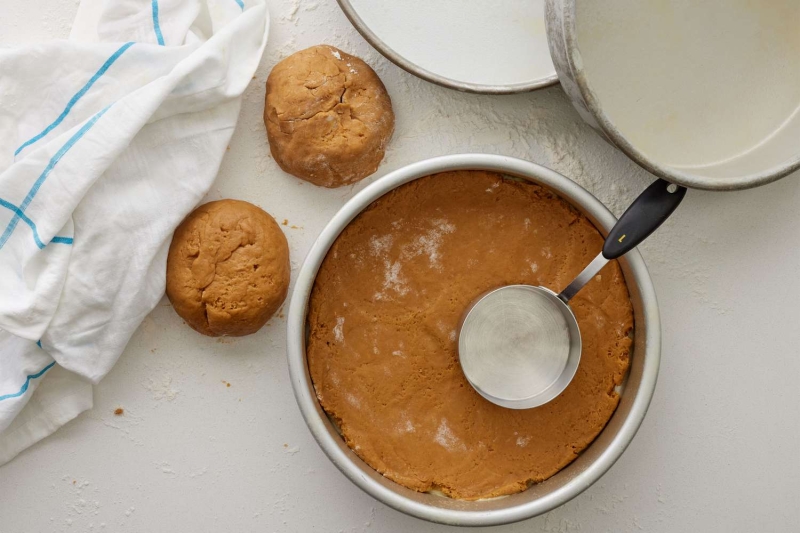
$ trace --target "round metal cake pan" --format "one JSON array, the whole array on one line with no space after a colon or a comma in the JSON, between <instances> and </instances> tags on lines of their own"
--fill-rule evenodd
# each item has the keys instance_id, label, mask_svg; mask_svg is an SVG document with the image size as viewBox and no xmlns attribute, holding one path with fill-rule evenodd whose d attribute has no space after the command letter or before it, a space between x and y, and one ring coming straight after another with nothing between
<instances>
[{"instance_id":1,"label":"round metal cake pan","mask_svg":"<svg viewBox=\"0 0 800 533\"><path fill-rule=\"evenodd\" d=\"M439 74L423 67L400 54L388 44L366 23L350 0L337 0L338 3L345 15L360 34L368 42L385 57L401 68L413 75L435 84L460 91L481 94L510 94L527 92L557 84L559 80L555 70L543 76L518 83L500 83L496 84L478 83L463 81Z\"/></svg>"},{"instance_id":2,"label":"round metal cake pan","mask_svg":"<svg viewBox=\"0 0 800 533\"><path fill-rule=\"evenodd\" d=\"M610 117L600 98L592 89L592 81L585 67L578 41L577 6L580 0L545 0L545 19L551 55L562 87L571 100L582 119L600 133L603 138L619 149L640 166L653 174L666 180L686 187L709 190L736 190L752 188L775 181L800 169L800 143L796 143L797 133L800 129L800 108L796 109L767 137L744 153L728 160L692 170L662 163L649 156L634 142L621 131ZM717 28L709 28L710 34L726 33ZM690 84L694 80L684 80Z\"/></svg>"},{"instance_id":3,"label":"round metal cake pan","mask_svg":"<svg viewBox=\"0 0 800 533\"><path fill-rule=\"evenodd\" d=\"M392 172L371 184L346 203L323 230L308 254L297 278L288 313L287 354L291 381L299 408L312 434L331 461L357 486L378 500L400 511L422 519L445 524L467 526L489 526L509 523L537 516L565 503L592 485L613 465L630 443L644 418L655 388L660 360L660 321L655 292L643 259L635 249L619 260L633 304L635 326L630 372L622 388L619 406L601 434L575 461L546 481L533 485L524 492L501 498L477 501L463 501L410 490L382 476L350 450L318 402L307 365L306 346L308 302L317 273L328 251L342 230L376 199L399 186L419 178L441 172L459 170L486 170L520 178L546 187L584 213L604 235L617 221L612 213L590 193L567 178L547 168L522 160L497 155L465 154L438 157L412 164Z\"/></svg>"}]
</instances>

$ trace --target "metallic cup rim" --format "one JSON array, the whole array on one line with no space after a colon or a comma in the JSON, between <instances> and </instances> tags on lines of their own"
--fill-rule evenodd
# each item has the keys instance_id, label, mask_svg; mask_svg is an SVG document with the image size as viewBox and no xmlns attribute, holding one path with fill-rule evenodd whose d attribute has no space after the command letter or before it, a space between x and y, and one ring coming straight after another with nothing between
<instances>
[{"instance_id":1,"label":"metallic cup rim","mask_svg":"<svg viewBox=\"0 0 800 533\"><path fill-rule=\"evenodd\" d=\"M460 322L458 338L458 350L459 356L462 360L462 370L468 382L480 395L489 401L503 407L511 409L528 409L538 407L546 404L562 393L571 382L575 375L580 362L582 351L582 341L577 320L571 307L565 302L560 299L558 294L546 287L522 284L513 284L492 289L485 293L475 300ZM471 376L468 366L464 364L463 357L465 346L463 332L477 306L486 298L506 289L521 289L544 295L551 301L565 322L568 342L568 352L564 361L564 366L559 376L546 387L534 395L523 398L501 398L494 395L480 385L479 376Z\"/></svg>"}]
</instances>

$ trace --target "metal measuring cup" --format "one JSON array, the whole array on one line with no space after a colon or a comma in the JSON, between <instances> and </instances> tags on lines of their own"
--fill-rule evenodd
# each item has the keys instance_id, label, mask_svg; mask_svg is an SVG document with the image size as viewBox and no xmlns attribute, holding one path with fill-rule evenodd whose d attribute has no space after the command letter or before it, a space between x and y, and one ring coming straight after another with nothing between
<instances>
[{"instance_id":1,"label":"metal measuring cup","mask_svg":"<svg viewBox=\"0 0 800 533\"><path fill-rule=\"evenodd\" d=\"M563 392L575 375L581 355L581 337L577 321L568 303L610 260L620 257L641 243L671 215L685 196L686 189L659 178L637 197L610 231L598 256L559 294L544 287L523 285L513 285L497 288L479 297L466 312L460 326L458 348L460 363L466 378L479 394L491 402L506 408L527 409L543 405Z\"/></svg>"}]
</instances>

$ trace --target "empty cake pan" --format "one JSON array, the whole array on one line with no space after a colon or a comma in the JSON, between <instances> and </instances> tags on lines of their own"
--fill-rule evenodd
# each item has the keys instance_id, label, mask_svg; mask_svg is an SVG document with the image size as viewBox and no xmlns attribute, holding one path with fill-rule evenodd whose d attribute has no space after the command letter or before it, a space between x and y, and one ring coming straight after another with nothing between
<instances>
[{"instance_id":1,"label":"empty cake pan","mask_svg":"<svg viewBox=\"0 0 800 533\"><path fill-rule=\"evenodd\" d=\"M747 0L727 0L655 2L632 2L628 0L545 0L545 15L549 45L560 83L583 119L639 165L661 178L686 187L713 190L745 189L768 183L800 169L800 67L800 34L795 29L800 16L800 4L794 0L755 2Z\"/></svg>"},{"instance_id":2,"label":"empty cake pan","mask_svg":"<svg viewBox=\"0 0 800 533\"><path fill-rule=\"evenodd\" d=\"M486 170L520 178L550 189L587 216L605 236L617 220L604 205L586 190L560 174L531 162L495 155L465 154L439 157L406 166L377 180L346 203L324 229L312 247L298 275L288 314L287 353L291 380L297 402L311 432L330 460L357 486L380 501L404 513L430 521L453 525L476 526L498 525L522 520L547 512L578 495L601 477L621 455L633 438L645 415L655 388L660 358L660 328L658 307L653 287L643 260L635 249L619 260L629 290L634 312L634 338L629 375L622 389L619 406L605 428L596 439L576 460L550 478L519 493L489 500L465 501L410 490L382 476L350 450L320 406L308 371L306 355L306 323L309 299L317 273L328 251L342 230L360 213L379 197L406 183L435 173L458 170Z\"/></svg>"},{"instance_id":3,"label":"empty cake pan","mask_svg":"<svg viewBox=\"0 0 800 533\"><path fill-rule=\"evenodd\" d=\"M377 2L373 0L338 0L339 5L352 24L367 41L390 61L417 77L442 86L461 91L488 94L507 94L529 91L553 85L558 81L550 55L545 29L543 0L508 0L500 7L492 2L465 2L458 0L408 0L401 2Z\"/></svg>"}]
</instances>

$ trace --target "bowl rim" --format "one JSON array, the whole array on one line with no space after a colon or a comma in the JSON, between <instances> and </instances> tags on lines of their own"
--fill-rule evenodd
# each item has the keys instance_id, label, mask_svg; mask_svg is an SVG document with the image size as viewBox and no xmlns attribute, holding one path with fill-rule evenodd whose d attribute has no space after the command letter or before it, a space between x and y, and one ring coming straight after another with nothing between
<instances>
[{"instance_id":1,"label":"bowl rim","mask_svg":"<svg viewBox=\"0 0 800 533\"><path fill-rule=\"evenodd\" d=\"M320 234L310 249L298 274L287 314L287 355L290 377L297 404L312 435L333 464L357 486L376 499L406 514L430 521L452 525L477 526L500 525L527 519L551 510L569 501L597 481L617 460L630 443L643 420L655 390L660 360L660 319L654 288L643 260L636 249L625 256L640 296L645 323L645 354L640 382L627 416L622 422L617 433L597 458L562 486L540 498L510 507L481 511L441 508L415 501L367 476L348 454L355 456L352 451L342 449L341 437L332 435L319 413L321 409L308 373L305 346L307 306L317 273L328 251L342 230L373 201L403 184L435 173L458 170L485 170L530 177L571 203L577 204L591 213L602 231L608 231L616 221L615 217L597 198L570 179L547 168L521 159L489 154L458 154L431 158L399 168L378 179L350 199L333 217Z\"/></svg>"},{"instance_id":2,"label":"bowl rim","mask_svg":"<svg viewBox=\"0 0 800 533\"><path fill-rule=\"evenodd\" d=\"M349 0L337 0L341 9L351 23L364 39L385 57L404 70L417 77L440 86L464 92L479 94L512 94L528 92L558 84L558 77L555 71L549 76L521 83L495 85L474 83L461 81L434 73L410 61L394 50L373 31L369 27L360 16Z\"/></svg>"},{"instance_id":3,"label":"bowl rim","mask_svg":"<svg viewBox=\"0 0 800 533\"><path fill-rule=\"evenodd\" d=\"M654 175L686 187L707 190L739 190L753 188L776 181L800 169L800 152L783 163L759 172L734 177L716 178L707 177L657 162L635 147L619 129L603 109L601 101L591 88L577 41L576 0L546 0L557 10L562 10L559 16L564 18L559 31L563 32L564 47L570 71L588 112L592 114L600 129L615 146L636 163ZM546 16L546 24L558 23ZM548 29L548 40L555 36Z\"/></svg>"}]
</instances>

